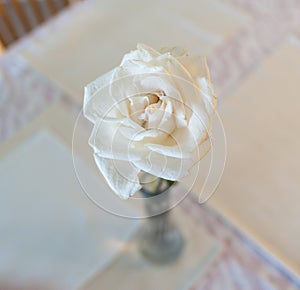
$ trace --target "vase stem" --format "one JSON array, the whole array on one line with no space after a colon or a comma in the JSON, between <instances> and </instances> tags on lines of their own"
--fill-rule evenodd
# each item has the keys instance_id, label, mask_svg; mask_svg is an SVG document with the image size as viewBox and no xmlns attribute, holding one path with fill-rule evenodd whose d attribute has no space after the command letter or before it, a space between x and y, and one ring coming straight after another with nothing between
<instances>
[{"instance_id":1,"label":"vase stem","mask_svg":"<svg viewBox=\"0 0 300 290\"><path fill-rule=\"evenodd\" d=\"M163 264L172 262L179 257L184 245L184 239L179 229L172 220L169 210L170 198L169 194L172 187L169 187L159 194L151 193L142 190L141 192L145 198L145 209L149 217L144 224L140 233L139 242L140 250L144 257L151 261L151 262Z\"/></svg>"}]
</instances>

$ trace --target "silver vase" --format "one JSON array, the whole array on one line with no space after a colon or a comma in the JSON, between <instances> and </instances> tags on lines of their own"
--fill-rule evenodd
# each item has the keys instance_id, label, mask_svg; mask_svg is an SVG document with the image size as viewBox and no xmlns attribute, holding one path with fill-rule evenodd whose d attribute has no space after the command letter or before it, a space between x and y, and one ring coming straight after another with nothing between
<instances>
[{"instance_id":1,"label":"silver vase","mask_svg":"<svg viewBox=\"0 0 300 290\"><path fill-rule=\"evenodd\" d=\"M139 247L142 254L146 259L154 263L163 264L170 263L176 260L180 255L184 246L184 239L181 232L172 219L170 208L170 196L172 189L172 185L174 182L162 179L157 179L154 185L148 183L142 188L141 193L145 200L145 209L148 216L141 229L139 236Z\"/></svg>"}]
</instances>

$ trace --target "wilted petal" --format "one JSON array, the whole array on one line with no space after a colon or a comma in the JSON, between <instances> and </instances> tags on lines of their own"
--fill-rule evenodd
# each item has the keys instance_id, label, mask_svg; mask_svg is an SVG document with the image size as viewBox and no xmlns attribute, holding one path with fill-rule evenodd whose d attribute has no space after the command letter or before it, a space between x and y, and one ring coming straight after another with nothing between
<instances>
[{"instance_id":1,"label":"wilted petal","mask_svg":"<svg viewBox=\"0 0 300 290\"><path fill-rule=\"evenodd\" d=\"M177 180L187 175L189 169L193 164L194 161L190 159L186 159L176 158L168 156L152 151L149 155L142 159L133 161L136 167L155 176L169 180Z\"/></svg>"},{"instance_id":2,"label":"wilted petal","mask_svg":"<svg viewBox=\"0 0 300 290\"><path fill-rule=\"evenodd\" d=\"M162 54L169 53L173 56L177 58L180 57L187 56L188 54L188 53L187 49L182 47L179 47L175 46L177 47L167 48L169 47L162 48L158 51Z\"/></svg>"},{"instance_id":3,"label":"wilted petal","mask_svg":"<svg viewBox=\"0 0 300 290\"><path fill-rule=\"evenodd\" d=\"M165 156L167 156L179 158L185 158L183 159L191 158L191 153L183 151L178 145L170 146L163 145L157 144L153 144L149 143L151 144L145 144L145 146L149 148L151 150L161 154Z\"/></svg>"},{"instance_id":4,"label":"wilted petal","mask_svg":"<svg viewBox=\"0 0 300 290\"><path fill-rule=\"evenodd\" d=\"M189 110L186 110L191 104L196 102L202 105L204 109L204 105L202 102L201 97L199 97L199 90L196 84L196 80L192 76L180 62L175 57L168 53L159 57L160 61L163 61L165 70L169 78L168 82L172 84L173 90L168 96L174 100L178 101L177 107L181 105L187 119L190 117Z\"/></svg>"},{"instance_id":5,"label":"wilted petal","mask_svg":"<svg viewBox=\"0 0 300 290\"><path fill-rule=\"evenodd\" d=\"M193 135L194 141L195 139L198 143L204 138L204 136L205 138L210 130L211 123L210 125L210 117L206 112L199 108L195 105L193 105L193 112L188 124L188 131Z\"/></svg>"},{"instance_id":6,"label":"wilted petal","mask_svg":"<svg viewBox=\"0 0 300 290\"><path fill-rule=\"evenodd\" d=\"M94 158L99 169L103 175L109 185L116 194L119 195L122 199L126 199L134 194L141 189L141 184L140 186L138 175L140 171L139 169L135 167L132 163L128 161L114 160L101 157L94 153Z\"/></svg>"},{"instance_id":7,"label":"wilted petal","mask_svg":"<svg viewBox=\"0 0 300 290\"><path fill-rule=\"evenodd\" d=\"M175 121L176 116L174 115L173 110L172 101L170 100L166 100L164 103L164 107L161 109L163 114L162 115L159 125L156 127L160 130L168 134L171 134L174 130L176 127L176 119Z\"/></svg>"},{"instance_id":8,"label":"wilted petal","mask_svg":"<svg viewBox=\"0 0 300 290\"><path fill-rule=\"evenodd\" d=\"M143 170L149 173L162 178L170 180L179 180L188 175L190 171L209 151L211 147L211 141L208 137L200 146L196 147L194 151L190 153L183 153L180 158L170 156L171 154L171 148L166 149L158 146L154 149L162 148L161 153L157 152L158 153L151 152L147 159L133 162ZM165 155L166 152L170 153L170 155ZM175 153L175 150L172 152Z\"/></svg>"},{"instance_id":9,"label":"wilted petal","mask_svg":"<svg viewBox=\"0 0 300 290\"><path fill-rule=\"evenodd\" d=\"M145 138L154 138L158 137L159 133L159 131L155 129L144 130L136 131L135 129L128 127L121 127L120 130L124 136L130 140L135 141L140 141L144 139Z\"/></svg>"},{"instance_id":10,"label":"wilted petal","mask_svg":"<svg viewBox=\"0 0 300 290\"><path fill-rule=\"evenodd\" d=\"M162 118L164 114L164 110L161 105L161 103L157 103L155 104L149 105L145 110L145 122L144 127L147 129L154 129L158 128L159 130L159 125Z\"/></svg>"},{"instance_id":11,"label":"wilted petal","mask_svg":"<svg viewBox=\"0 0 300 290\"><path fill-rule=\"evenodd\" d=\"M151 150L166 156L188 159L186 158L192 158L192 153L198 146L202 136L196 140L194 133L187 127L177 129L170 135L161 143L147 143L144 145Z\"/></svg>"},{"instance_id":12,"label":"wilted petal","mask_svg":"<svg viewBox=\"0 0 300 290\"><path fill-rule=\"evenodd\" d=\"M138 44L137 45L137 49L125 54L123 57L121 64L121 66L122 66L126 65L128 61L135 60L137 60L147 62L151 61L154 58L160 55L161 54L152 48L144 44L140 43Z\"/></svg>"},{"instance_id":13,"label":"wilted petal","mask_svg":"<svg viewBox=\"0 0 300 290\"><path fill-rule=\"evenodd\" d=\"M213 114L216 108L217 102L217 98L211 83L210 82L210 81L205 78L198 78L197 81L202 97L205 107L207 113L210 117Z\"/></svg>"},{"instance_id":14,"label":"wilted petal","mask_svg":"<svg viewBox=\"0 0 300 290\"><path fill-rule=\"evenodd\" d=\"M110 94L109 87L110 82L115 71L113 70L98 78L94 81L90 83L85 87L84 98L83 112L85 117L95 124L96 118L114 117L118 116L118 112L116 112L116 108L114 100Z\"/></svg>"},{"instance_id":15,"label":"wilted petal","mask_svg":"<svg viewBox=\"0 0 300 290\"><path fill-rule=\"evenodd\" d=\"M203 77L210 81L210 77L209 70L207 64L206 57L204 56L193 56L184 55L177 57L178 61L187 69L193 78L194 79L201 78Z\"/></svg>"},{"instance_id":16,"label":"wilted petal","mask_svg":"<svg viewBox=\"0 0 300 290\"><path fill-rule=\"evenodd\" d=\"M200 137L193 132L189 127L183 127L176 130L172 133L172 139L174 139L177 146L179 146L181 149L182 150L186 152L191 152L198 146L201 136Z\"/></svg>"},{"instance_id":17,"label":"wilted petal","mask_svg":"<svg viewBox=\"0 0 300 290\"><path fill-rule=\"evenodd\" d=\"M192 166L195 166L210 150L212 146L212 142L211 137L210 139L208 135L207 138L201 141L201 144L196 148L192 154L192 160L194 161Z\"/></svg>"},{"instance_id":18,"label":"wilted petal","mask_svg":"<svg viewBox=\"0 0 300 290\"><path fill-rule=\"evenodd\" d=\"M122 123L107 122L103 120L98 120L94 127L91 135L89 141L90 146L94 148L94 152L99 156L106 158L122 160L129 160L140 159L143 155L147 154L146 149L148 148L141 147L136 145L122 133Z\"/></svg>"}]
</instances>

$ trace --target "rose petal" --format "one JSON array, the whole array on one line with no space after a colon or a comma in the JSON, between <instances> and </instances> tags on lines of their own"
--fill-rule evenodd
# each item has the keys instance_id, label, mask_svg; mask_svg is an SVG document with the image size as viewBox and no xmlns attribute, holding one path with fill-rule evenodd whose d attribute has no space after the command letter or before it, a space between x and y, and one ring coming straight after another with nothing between
<instances>
[{"instance_id":1,"label":"rose petal","mask_svg":"<svg viewBox=\"0 0 300 290\"><path fill-rule=\"evenodd\" d=\"M193 75L195 72L189 70L189 68L184 66L182 64L178 59L169 56L170 60L167 68L171 75L178 76L184 76L181 78L173 77L178 89L183 97L184 103L187 106L191 107L197 103L201 110L205 111L209 117L215 110L216 104L216 96L210 82L209 70L208 69L205 57L199 58L198 65L198 71L199 75ZM188 66L188 61L186 60L190 57L183 57L181 61L185 60L186 66Z\"/></svg>"},{"instance_id":2,"label":"rose petal","mask_svg":"<svg viewBox=\"0 0 300 290\"><path fill-rule=\"evenodd\" d=\"M151 66L147 71L147 68L141 68L140 65L131 64L130 67L132 68L130 71L128 66L126 67L126 71L123 67L117 68L112 77L112 81L111 81L109 90L113 100L116 106L121 111L123 115L129 117L130 113L130 103L129 99L131 99L137 96L141 96L145 95L151 91L141 85L141 79L143 79L153 72Z\"/></svg>"},{"instance_id":3,"label":"rose petal","mask_svg":"<svg viewBox=\"0 0 300 290\"><path fill-rule=\"evenodd\" d=\"M151 47L141 43L140 43L138 44L137 45L137 49L130 52L124 55L121 64L121 66L124 66L128 61L135 60L143 60L144 62L148 62L152 60L154 58L160 55L159 52L156 51L152 48Z\"/></svg>"},{"instance_id":4,"label":"rose petal","mask_svg":"<svg viewBox=\"0 0 300 290\"><path fill-rule=\"evenodd\" d=\"M169 73L173 76L174 80L186 106L190 106L193 104L197 104L206 111L208 115L212 114L214 112L216 104L216 96L213 91L212 87L210 83L210 78L208 69L205 57L199 57L195 59L194 58L190 59L188 56L177 58L167 54L160 56L169 59L166 66ZM193 69L189 70L191 60L197 62L193 65L198 68L196 76Z\"/></svg>"},{"instance_id":5,"label":"rose petal","mask_svg":"<svg viewBox=\"0 0 300 290\"><path fill-rule=\"evenodd\" d=\"M198 146L199 142L202 138L202 135L197 135L188 127L184 127L176 130L172 133L172 138L176 141L176 145L180 147L184 152L190 152L194 151L197 146Z\"/></svg>"},{"instance_id":6,"label":"rose petal","mask_svg":"<svg viewBox=\"0 0 300 290\"><path fill-rule=\"evenodd\" d=\"M176 117L173 112L172 100L166 100L164 103L164 108L162 108L163 112L159 125L156 127L160 130L168 134L171 134L174 130L176 127Z\"/></svg>"},{"instance_id":7,"label":"rose petal","mask_svg":"<svg viewBox=\"0 0 300 290\"><path fill-rule=\"evenodd\" d=\"M211 147L211 139L207 139L198 147L196 147L194 151L190 153L180 152L183 154L178 154L179 158L176 157L176 151L175 147L171 148L165 147L162 145L150 145L151 149L155 149L147 157L141 160L134 161L134 164L141 169L154 175L163 178L170 180L179 180L189 174L189 172L209 151Z\"/></svg>"},{"instance_id":8,"label":"rose petal","mask_svg":"<svg viewBox=\"0 0 300 290\"><path fill-rule=\"evenodd\" d=\"M193 151L192 156L193 164L191 167L191 168L194 166L209 152L212 145L211 142L212 142L211 138L208 138L208 137L204 140L202 140L198 147Z\"/></svg>"},{"instance_id":9,"label":"rose petal","mask_svg":"<svg viewBox=\"0 0 300 290\"><path fill-rule=\"evenodd\" d=\"M122 132L123 124L120 123L108 122L98 119L92 131L92 133L89 139L89 145L93 148L95 153L101 157L122 160L132 160L139 159L143 156L147 154L147 148L143 147L138 144L134 144L134 140L127 139Z\"/></svg>"},{"instance_id":10,"label":"rose petal","mask_svg":"<svg viewBox=\"0 0 300 290\"><path fill-rule=\"evenodd\" d=\"M140 160L134 160L133 162L136 167L155 176L169 180L177 180L187 175L188 174L188 170L192 165L194 161L190 159L186 159L176 158L168 156L152 151L144 158Z\"/></svg>"},{"instance_id":11,"label":"rose petal","mask_svg":"<svg viewBox=\"0 0 300 290\"><path fill-rule=\"evenodd\" d=\"M184 127L176 130L164 140L164 142L160 144L156 143L146 143L145 146L149 148L149 149L158 153L163 154L167 156L179 158L192 158L192 152L197 148L200 143L202 136L195 140L195 135L188 127Z\"/></svg>"},{"instance_id":12,"label":"rose petal","mask_svg":"<svg viewBox=\"0 0 300 290\"><path fill-rule=\"evenodd\" d=\"M165 133L159 130L155 129L142 130L138 132L135 130L131 128L127 127L121 127L120 130L121 133L127 138L132 141L136 141L137 142L142 141L147 138L148 140L149 138L151 139L155 138L156 141L161 141L166 135Z\"/></svg>"},{"instance_id":13,"label":"rose petal","mask_svg":"<svg viewBox=\"0 0 300 290\"><path fill-rule=\"evenodd\" d=\"M191 108L192 104L197 104L205 110L205 106L202 100L201 95L201 91L198 87L195 79L193 79L190 73L182 65L176 58L169 56L170 60L168 64L167 68L172 77L178 91L182 97L182 101L185 107L185 114L188 120L190 116L188 108Z\"/></svg>"},{"instance_id":14,"label":"rose petal","mask_svg":"<svg viewBox=\"0 0 300 290\"><path fill-rule=\"evenodd\" d=\"M166 156L174 157L179 158L185 158L183 159L191 158L192 154L188 152L184 152L180 146L168 146L157 144L145 144L145 146L149 148L151 150Z\"/></svg>"},{"instance_id":15,"label":"rose petal","mask_svg":"<svg viewBox=\"0 0 300 290\"><path fill-rule=\"evenodd\" d=\"M161 97L162 100L166 100L169 99L175 102L176 104L177 111L175 111L175 113L182 116L182 118L186 118L186 107L184 104L184 100L174 81L174 78L172 77L167 73L161 73L159 74L149 74L145 76L140 76L140 87L141 87L146 91L157 91L158 89L163 91L166 95L166 96Z\"/></svg>"},{"instance_id":16,"label":"rose petal","mask_svg":"<svg viewBox=\"0 0 300 290\"><path fill-rule=\"evenodd\" d=\"M201 77L203 78L198 78L197 81L199 88L201 92L203 101L205 105L206 110L209 116L211 116L214 112L216 108L217 102L217 97L211 84L210 81L205 78Z\"/></svg>"},{"instance_id":17,"label":"rose petal","mask_svg":"<svg viewBox=\"0 0 300 290\"><path fill-rule=\"evenodd\" d=\"M210 80L210 76L209 71L207 64L206 57L204 56L194 56L182 55L178 57L177 56L177 60L187 69L195 81L198 78L203 77L207 79L208 80Z\"/></svg>"},{"instance_id":18,"label":"rose petal","mask_svg":"<svg viewBox=\"0 0 300 290\"><path fill-rule=\"evenodd\" d=\"M210 76L209 71L206 60L206 57L202 56L203 57L194 57L184 56L177 58L178 63L182 64L181 68L184 68L187 74L191 76L194 80L197 85L198 89L195 86L195 94L187 94L189 98L186 103L188 105L194 104L198 104L201 109L204 107L206 111L208 116L214 113L216 107L217 99L216 95L214 91L210 82ZM183 86L186 88L188 86ZM184 81L182 84L184 85Z\"/></svg>"},{"instance_id":19,"label":"rose petal","mask_svg":"<svg viewBox=\"0 0 300 290\"><path fill-rule=\"evenodd\" d=\"M160 103L156 103L156 104L149 105L145 110L145 122L144 127L147 129L160 129L159 126L160 123L164 114L164 109L162 108L164 105Z\"/></svg>"},{"instance_id":20,"label":"rose petal","mask_svg":"<svg viewBox=\"0 0 300 290\"><path fill-rule=\"evenodd\" d=\"M94 153L94 158L97 165L107 182L114 192L118 195L123 199L126 199L134 194L141 189L141 184L140 186L138 175L140 170L134 166L131 162L126 161L114 160L101 157Z\"/></svg>"},{"instance_id":21,"label":"rose petal","mask_svg":"<svg viewBox=\"0 0 300 290\"><path fill-rule=\"evenodd\" d=\"M113 98L111 96L109 90L109 84L115 71L113 70L98 78L94 81L90 83L85 87L84 98L83 110L84 116L88 119L94 124L96 120L98 118L110 117L114 117L119 116L115 109L116 109Z\"/></svg>"},{"instance_id":22,"label":"rose petal","mask_svg":"<svg viewBox=\"0 0 300 290\"><path fill-rule=\"evenodd\" d=\"M188 54L188 52L186 48L180 47L174 47L170 48L167 47L163 48L162 48L158 51L162 54L169 53L171 53L171 55L177 58L180 57L187 56Z\"/></svg>"}]
</instances>

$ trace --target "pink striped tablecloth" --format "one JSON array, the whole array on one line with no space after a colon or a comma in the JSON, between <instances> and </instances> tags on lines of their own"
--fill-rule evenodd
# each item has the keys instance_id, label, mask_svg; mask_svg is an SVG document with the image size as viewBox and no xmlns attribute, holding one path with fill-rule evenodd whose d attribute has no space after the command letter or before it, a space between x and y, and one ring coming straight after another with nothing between
<instances>
[{"instance_id":1,"label":"pink striped tablecloth","mask_svg":"<svg viewBox=\"0 0 300 290\"><path fill-rule=\"evenodd\" d=\"M285 290L300 289L300 279L273 257L268 254L253 241L246 236L223 217L209 207L205 206L200 206L194 198L190 196L180 205L196 222L204 226L208 232L222 244L222 251L217 258L196 281L191 289L208 289L233 290L248 289ZM300 8L300 2L296 0L283 1L279 0L260 1L240 0L226 0L243 8L253 15L254 21L235 36L224 43L211 55L209 60L213 77L217 88L224 95L238 85L241 80L251 73L252 68L256 66L291 33L299 31L300 18L297 12ZM17 46L0 56L0 143L8 139L51 104L57 101L63 102L69 110L76 112L80 110L80 106L72 99L35 70L18 55L19 46Z\"/></svg>"},{"instance_id":2,"label":"pink striped tablecloth","mask_svg":"<svg viewBox=\"0 0 300 290\"><path fill-rule=\"evenodd\" d=\"M245 236L225 219L209 207L199 205L193 197L189 197L180 205L186 210L186 214L192 216L196 222L204 226L209 233L220 241L222 245L222 251L214 262L206 269L204 274L195 283L191 289L218 289L222 290L245 289L300 289L300 281L282 265L266 253L253 242ZM0 58L1 78L1 91L6 93L1 95L0 114L1 142L7 140L49 105L59 100L63 102L64 106L75 112L81 108L76 104L66 95L31 68L13 53L8 53Z\"/></svg>"}]
</instances>

